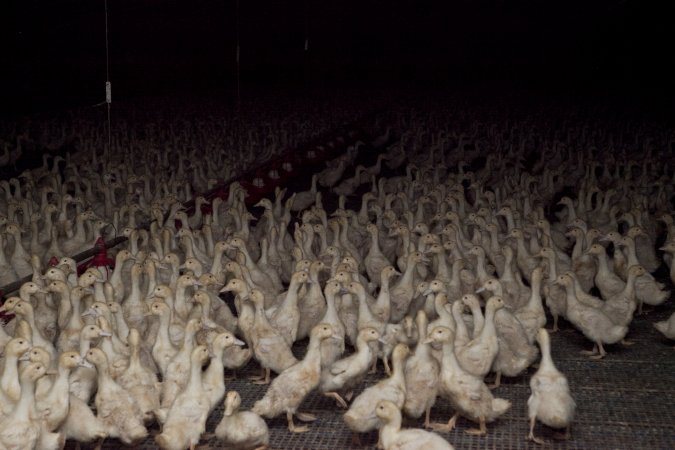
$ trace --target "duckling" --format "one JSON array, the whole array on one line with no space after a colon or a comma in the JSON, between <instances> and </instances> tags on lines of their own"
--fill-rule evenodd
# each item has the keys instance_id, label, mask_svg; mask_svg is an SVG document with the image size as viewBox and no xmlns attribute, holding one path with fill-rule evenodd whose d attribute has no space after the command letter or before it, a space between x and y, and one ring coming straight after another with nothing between
<instances>
[{"instance_id":1,"label":"duckling","mask_svg":"<svg viewBox=\"0 0 675 450\"><path fill-rule=\"evenodd\" d=\"M654 323L653 326L660 332L665 336L670 339L675 339L675 313L673 313L666 321L662 321Z\"/></svg>"},{"instance_id":2,"label":"duckling","mask_svg":"<svg viewBox=\"0 0 675 450\"><path fill-rule=\"evenodd\" d=\"M413 354L407 359L404 372L406 391L415 395L407 395L403 408L406 415L413 418L418 418L425 413L425 420L424 424L426 428L430 427L430 412L436 400L440 373L440 363L432 356L429 344L425 343L428 322L426 314L423 310L417 311L416 322L419 338Z\"/></svg>"},{"instance_id":3,"label":"duckling","mask_svg":"<svg viewBox=\"0 0 675 450\"><path fill-rule=\"evenodd\" d=\"M481 378L475 376L464 370L455 357L453 337L451 330L445 327L439 326L431 331L425 342L429 343L436 342L443 344L443 355L441 363L441 379L439 390L442 396L448 400L457 412L446 424L433 424L432 429L439 431L450 431L454 428L457 417L461 415L471 420L479 423L479 429L466 430L466 433L474 435L486 435L486 423L491 422L508 411L511 406L511 402L507 400L493 397L490 391Z\"/></svg>"},{"instance_id":4,"label":"duckling","mask_svg":"<svg viewBox=\"0 0 675 450\"><path fill-rule=\"evenodd\" d=\"M198 345L192 351L190 357L190 371L189 380L186 386L176 397L169 410L162 428L162 432L155 436L155 441L162 449L173 450L182 450L188 447L193 450L204 432L210 405L209 399L202 383L202 366L209 360L209 352L206 346Z\"/></svg>"},{"instance_id":5,"label":"duckling","mask_svg":"<svg viewBox=\"0 0 675 450\"><path fill-rule=\"evenodd\" d=\"M419 429L409 429L401 430L401 412L395 404L387 400L382 400L377 405L375 413L383 424L380 428L379 433L379 442L384 450L454 450L453 446L440 436L434 433Z\"/></svg>"},{"instance_id":6,"label":"duckling","mask_svg":"<svg viewBox=\"0 0 675 450\"><path fill-rule=\"evenodd\" d=\"M390 400L398 409L404 406L406 395L406 387L404 374L405 362L410 352L409 348L404 344L399 344L394 348L393 355L393 371L391 376L378 382L378 383L365 389L359 396L355 398L350 407L343 417L346 424L354 433L364 433L378 428L380 423L379 419L375 413L377 403L382 400Z\"/></svg>"},{"instance_id":7,"label":"duckling","mask_svg":"<svg viewBox=\"0 0 675 450\"><path fill-rule=\"evenodd\" d=\"M81 364L91 363L95 366L98 376L98 388L95 398L97 417L103 421L109 428L109 436L117 438L126 445L137 443L148 436L148 432L143 423L143 414L132 396L111 378L108 367L108 362L104 352L97 348L92 348L87 352L85 360Z\"/></svg>"},{"instance_id":8,"label":"duckling","mask_svg":"<svg viewBox=\"0 0 675 450\"><path fill-rule=\"evenodd\" d=\"M566 291L567 313L568 320L590 340L594 343L594 349L590 352L582 352L590 355L594 359L602 359L606 354L602 343L612 344L621 341L625 336L628 331L628 327L624 325L615 325L609 317L602 311L593 307L585 305L577 299L575 290L574 281L569 275L562 274L556 279L555 283L565 287Z\"/></svg>"},{"instance_id":9,"label":"duckling","mask_svg":"<svg viewBox=\"0 0 675 450\"><path fill-rule=\"evenodd\" d=\"M537 333L537 341L541 349L541 360L539 368L530 381L531 395L527 402L530 425L528 439L544 445L543 440L534 436L533 430L537 419L548 426L555 428L566 428L565 439L569 438L569 434L576 407L575 402L570 393L566 377L556 367L551 357L550 344L550 338L548 332L543 328Z\"/></svg>"},{"instance_id":10,"label":"duckling","mask_svg":"<svg viewBox=\"0 0 675 450\"><path fill-rule=\"evenodd\" d=\"M32 449L36 447L41 433L41 429L40 422L31 417L31 413L35 400L34 394L36 381L45 375L47 370L45 366L40 363L30 363L21 372L20 377L21 393L18 401L10 414L0 420L0 447L8 449Z\"/></svg>"},{"instance_id":11,"label":"duckling","mask_svg":"<svg viewBox=\"0 0 675 450\"><path fill-rule=\"evenodd\" d=\"M154 419L154 411L160 407L160 385L156 373L146 367L142 364L139 356L141 347L140 334L137 329L131 328L127 338L130 350L129 364L125 371L121 374L117 380L121 387L128 391L137 402L140 409L143 415L144 422L147 423Z\"/></svg>"},{"instance_id":12,"label":"duckling","mask_svg":"<svg viewBox=\"0 0 675 450\"><path fill-rule=\"evenodd\" d=\"M314 327L310 335L310 340L306 354L303 360L291 366L282 372L273 380L263 398L254 404L252 411L257 414L265 417L272 418L283 412L286 412L289 432L298 433L309 431L306 426L300 427L295 426L293 419L294 414L304 421L311 421L316 418L307 414L300 414L296 412L298 407L307 395L319 385L321 370L321 358L320 345L321 341L331 338L340 338L335 336L332 327L327 324L320 324Z\"/></svg>"},{"instance_id":13,"label":"duckling","mask_svg":"<svg viewBox=\"0 0 675 450\"><path fill-rule=\"evenodd\" d=\"M266 422L258 415L251 411L239 411L241 400L240 395L235 391L229 391L226 395L224 403L224 413L223 417L215 430L216 437L222 441L226 448L230 448L234 450L262 449L267 448L269 441L269 431Z\"/></svg>"},{"instance_id":14,"label":"duckling","mask_svg":"<svg viewBox=\"0 0 675 450\"><path fill-rule=\"evenodd\" d=\"M360 383L364 378L373 358L372 348L368 343L377 341L381 335L375 328L369 327L365 327L360 330L357 339L357 351L346 357L333 363L322 370L319 390L323 392L325 396L334 398L339 406L347 409L347 403L337 391L348 390Z\"/></svg>"}]
</instances>

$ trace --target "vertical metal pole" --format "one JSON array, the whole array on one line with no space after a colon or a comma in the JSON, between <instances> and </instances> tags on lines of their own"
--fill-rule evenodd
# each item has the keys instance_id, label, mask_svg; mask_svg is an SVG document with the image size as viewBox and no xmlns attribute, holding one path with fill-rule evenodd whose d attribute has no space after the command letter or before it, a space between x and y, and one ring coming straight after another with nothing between
<instances>
[{"instance_id":1,"label":"vertical metal pole","mask_svg":"<svg viewBox=\"0 0 675 450\"><path fill-rule=\"evenodd\" d=\"M109 52L108 29L108 15L107 0L104 0L105 14L105 34L106 56L106 94L108 135L108 150L111 151L111 86L109 74Z\"/></svg>"},{"instance_id":2,"label":"vertical metal pole","mask_svg":"<svg viewBox=\"0 0 675 450\"><path fill-rule=\"evenodd\" d=\"M236 20L235 28L236 32L236 78L237 100L237 109L240 109L241 105L241 91L240 68L240 1L236 0L236 10L235 14Z\"/></svg>"}]
</instances>

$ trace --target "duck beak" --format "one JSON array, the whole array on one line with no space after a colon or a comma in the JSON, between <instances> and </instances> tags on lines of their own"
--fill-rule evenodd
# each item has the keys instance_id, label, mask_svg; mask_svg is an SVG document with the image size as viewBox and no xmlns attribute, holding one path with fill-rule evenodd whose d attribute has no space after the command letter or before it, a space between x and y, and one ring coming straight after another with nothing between
<instances>
[{"instance_id":1,"label":"duck beak","mask_svg":"<svg viewBox=\"0 0 675 450\"><path fill-rule=\"evenodd\" d=\"M90 363L90 362L83 358L80 361L78 364L79 367L92 368L94 368L93 364Z\"/></svg>"},{"instance_id":2,"label":"duck beak","mask_svg":"<svg viewBox=\"0 0 675 450\"><path fill-rule=\"evenodd\" d=\"M112 335L112 333L111 332L101 331L100 333L99 331L99 336L102 337L111 337Z\"/></svg>"},{"instance_id":3,"label":"duck beak","mask_svg":"<svg viewBox=\"0 0 675 450\"><path fill-rule=\"evenodd\" d=\"M240 346L244 346L245 344L245 342L239 339L235 338L233 342L234 344L235 345Z\"/></svg>"},{"instance_id":4,"label":"duck beak","mask_svg":"<svg viewBox=\"0 0 675 450\"><path fill-rule=\"evenodd\" d=\"M432 344L434 342L433 338L429 337L425 338L422 342L422 344Z\"/></svg>"},{"instance_id":5,"label":"duck beak","mask_svg":"<svg viewBox=\"0 0 675 450\"><path fill-rule=\"evenodd\" d=\"M422 292L423 297L424 296L427 296L431 294L433 291L430 289L426 289L426 290Z\"/></svg>"},{"instance_id":6,"label":"duck beak","mask_svg":"<svg viewBox=\"0 0 675 450\"><path fill-rule=\"evenodd\" d=\"M377 341L383 344L388 344L388 342L382 337L378 337Z\"/></svg>"},{"instance_id":7,"label":"duck beak","mask_svg":"<svg viewBox=\"0 0 675 450\"><path fill-rule=\"evenodd\" d=\"M330 338L335 340L342 341L344 338L341 336L336 334L332 334Z\"/></svg>"},{"instance_id":8,"label":"duck beak","mask_svg":"<svg viewBox=\"0 0 675 450\"><path fill-rule=\"evenodd\" d=\"M96 312L93 308L90 308L86 310L81 314L81 317L85 317L90 316L97 317L97 313Z\"/></svg>"},{"instance_id":9,"label":"duck beak","mask_svg":"<svg viewBox=\"0 0 675 450\"><path fill-rule=\"evenodd\" d=\"M478 288L475 292L477 294L484 292L486 289L483 287Z\"/></svg>"},{"instance_id":10,"label":"duck beak","mask_svg":"<svg viewBox=\"0 0 675 450\"><path fill-rule=\"evenodd\" d=\"M19 357L19 361L30 361L30 351L27 351Z\"/></svg>"}]
</instances>

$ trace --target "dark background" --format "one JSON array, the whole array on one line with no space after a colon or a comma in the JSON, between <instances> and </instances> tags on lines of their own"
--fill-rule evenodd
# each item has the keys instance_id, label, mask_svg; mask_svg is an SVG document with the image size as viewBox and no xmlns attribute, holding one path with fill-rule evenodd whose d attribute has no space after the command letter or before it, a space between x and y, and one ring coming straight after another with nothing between
<instances>
[{"instance_id":1,"label":"dark background","mask_svg":"<svg viewBox=\"0 0 675 450\"><path fill-rule=\"evenodd\" d=\"M459 1L239 0L242 96L262 86L289 92L309 88L396 86L419 90L428 88L522 90L582 97L608 97L648 107L667 107L672 97L674 74L670 64L675 54L673 21L663 2L628 0L507 1L465 0ZM108 0L110 71L114 101L143 95L186 94L219 90L231 94L236 91L236 56L237 0ZM2 113L11 115L94 104L103 101L106 76L104 0L4 0L1 7L0 94ZM309 38L309 50L304 52L304 39Z\"/></svg>"}]
</instances>

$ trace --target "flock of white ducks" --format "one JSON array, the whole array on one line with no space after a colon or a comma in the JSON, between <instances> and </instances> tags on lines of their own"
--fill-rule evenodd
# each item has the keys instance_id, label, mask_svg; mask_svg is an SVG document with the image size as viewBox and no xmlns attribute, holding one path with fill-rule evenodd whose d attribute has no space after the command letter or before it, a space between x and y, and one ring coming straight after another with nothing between
<instances>
[{"instance_id":1,"label":"flock of white ducks","mask_svg":"<svg viewBox=\"0 0 675 450\"><path fill-rule=\"evenodd\" d=\"M671 209L672 175L658 159L657 142L642 140L645 151L632 158L613 136L568 123L562 131L546 137L527 131L527 122L454 129L440 118L412 110L390 117L401 138L370 167L358 167L354 176L344 177L360 150L357 144L313 177L310 191L289 194L278 188L274 198L260 200L255 210L246 206L247 191L236 181L211 202L197 196L195 210L189 213L180 204L229 175L218 171L242 170L240 161L252 163L256 140L269 158L303 128L286 121L238 135L238 140L223 133L213 120L177 127L136 129L125 123L116 147L125 151L97 154L103 143L95 130L80 139L92 158L86 163L67 159L0 183L0 284L5 285L31 273L33 277L0 307L15 317L0 328L0 449L62 448L66 439L100 443L110 437L132 446L147 438L151 423L160 423L155 442L165 449L194 448L206 434L206 418L224 401L224 416L213 433L228 448L257 448L269 445L266 419L285 414L290 432L303 433L317 416L300 410L307 395L318 390L344 409L344 423L356 434L378 429L381 449L453 448L441 435L420 429L401 429L402 416L423 420L422 426L442 433L453 429L460 417L478 425L466 432L482 436L512 405L492 393L503 377L516 377L539 360L528 401L529 439L544 442L534 434L536 420L568 433L576 407L565 377L553 364L545 309L553 316L552 331L565 319L592 343L591 358L605 358L607 344L628 343L634 314L667 301L670 289L652 275L664 263L674 278L675 228ZM91 247L98 236L127 235L129 243L116 251L114 270L91 267L79 275L70 255ZM252 357L262 369L254 383L266 385L251 411L240 411L240 394L226 390L225 371L244 367ZM431 422L431 410L437 401L448 402L456 412L446 423ZM337 208L327 212L316 184L340 195ZM382 360L385 377L353 397L368 373L377 373ZM675 340L675 316L654 327ZM301 360L293 352L293 343L309 337L309 345ZM218 135L198 148L187 145L190 136ZM466 170L475 158L484 158L482 167ZM488 387L484 377L494 371L495 383ZM231 294L233 309L218 296ZM227 153L222 146L252 151ZM382 177L383 167L400 175ZM133 152L140 144L151 151Z\"/></svg>"}]
</instances>

